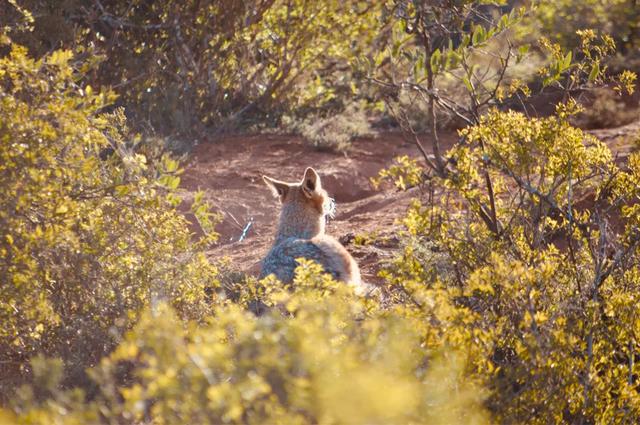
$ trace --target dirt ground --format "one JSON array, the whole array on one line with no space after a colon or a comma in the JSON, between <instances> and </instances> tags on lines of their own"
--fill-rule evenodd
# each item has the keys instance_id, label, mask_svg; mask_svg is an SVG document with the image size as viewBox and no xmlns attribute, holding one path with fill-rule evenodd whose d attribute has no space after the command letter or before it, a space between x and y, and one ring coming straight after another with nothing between
<instances>
[{"instance_id":1,"label":"dirt ground","mask_svg":"<svg viewBox=\"0 0 640 425\"><path fill-rule=\"evenodd\" d=\"M259 274L261 260L270 248L276 230L279 204L260 178L265 175L287 181L301 180L305 167L312 166L320 173L323 186L336 201L337 211L334 219L328 223L327 232L341 240L359 263L364 280L373 283L379 270L394 254L398 247L396 234L400 229L398 219L404 216L414 192L401 192L389 185L376 190L370 180L399 155L420 156L414 144L405 142L398 132L385 132L376 137L356 140L348 154L321 152L306 144L300 137L276 135L229 136L198 145L189 157L181 180L187 201L194 191L201 189L223 219L216 228L220 235L218 243L210 248L208 254L214 261L227 257L233 269L253 275ZM640 129L640 121L620 128L590 131L608 144L621 161L627 156ZM353 241L355 235L374 236L375 243L357 246ZM455 133L443 135L443 144L446 149L455 139ZM201 231L194 223L193 230L197 233ZM426 137L426 150L431 148Z\"/></svg>"}]
</instances>

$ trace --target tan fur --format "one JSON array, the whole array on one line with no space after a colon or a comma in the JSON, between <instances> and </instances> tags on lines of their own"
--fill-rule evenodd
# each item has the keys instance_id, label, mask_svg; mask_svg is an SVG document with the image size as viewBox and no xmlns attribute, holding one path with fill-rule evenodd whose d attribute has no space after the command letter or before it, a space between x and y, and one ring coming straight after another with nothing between
<instances>
[{"instance_id":1,"label":"tan fur","mask_svg":"<svg viewBox=\"0 0 640 425\"><path fill-rule=\"evenodd\" d=\"M312 240L327 256L330 260L331 264L335 264L340 274L339 279L351 284L358 285L362 284L358 265L346 249L334 238L325 234L314 238Z\"/></svg>"},{"instance_id":2,"label":"tan fur","mask_svg":"<svg viewBox=\"0 0 640 425\"><path fill-rule=\"evenodd\" d=\"M362 293L364 289L361 279L358 265L346 249L334 238L324 233L326 216L332 214L332 200L322 186L319 176L313 168L307 168L302 181L295 183L288 183L264 176L264 180L281 202L282 206L278 228L273 246L263 261L261 277L274 274L281 280L288 283L293 279L296 258L304 257L315 261L322 265L327 273L331 274L337 279L355 286L358 291Z\"/></svg>"}]
</instances>

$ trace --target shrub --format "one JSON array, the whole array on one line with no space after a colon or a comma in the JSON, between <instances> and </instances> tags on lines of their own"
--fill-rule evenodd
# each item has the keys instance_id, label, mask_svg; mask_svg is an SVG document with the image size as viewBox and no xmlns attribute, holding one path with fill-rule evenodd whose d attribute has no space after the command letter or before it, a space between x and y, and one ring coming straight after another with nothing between
<instances>
[{"instance_id":1,"label":"shrub","mask_svg":"<svg viewBox=\"0 0 640 425\"><path fill-rule=\"evenodd\" d=\"M136 0L126 4L112 0L89 3L75 0L61 4L36 0L22 0L21 4L35 15L34 31L15 33L14 38L29 46L35 55L43 54L53 48L80 46L86 48L88 56L102 55L104 59L91 75L85 76L91 85L111 85L140 127L191 135L208 127L231 130L246 120L276 122L279 113L321 106L330 101L341 87L349 86L348 59L369 48L369 42L375 35L379 5L366 5L356 0L343 1L219 0L172 2L152 2ZM17 12L0 14L0 25L11 23Z\"/></svg>"},{"instance_id":2,"label":"shrub","mask_svg":"<svg viewBox=\"0 0 640 425\"><path fill-rule=\"evenodd\" d=\"M167 156L159 156L130 140L121 109L108 114L99 112L115 98L109 91L101 92L76 83L82 75L71 51L58 50L38 60L30 58L23 47L13 44L8 55L0 58L0 245L0 361L17 374L28 373L27 359L37 353L63 358L69 379L78 379L86 366L94 364L118 342L121 336L137 319L143 308L156 301L166 300L184 317L199 319L209 310L204 298L204 287L215 285L214 270L191 240L184 217L175 211L179 169L176 161ZM2 396L10 395L11 379L2 379ZM197 211L207 221L206 207Z\"/></svg>"},{"instance_id":3,"label":"shrub","mask_svg":"<svg viewBox=\"0 0 640 425\"><path fill-rule=\"evenodd\" d=\"M416 202L405 220L407 236L411 241L431 240L433 255L426 255L411 242L386 274L401 304L424 299L426 295L439 290L463 319L458 322L447 321L441 332L456 334L461 326L474 336L473 376L484 381L490 392L487 404L498 423L630 423L639 421L640 408L635 358L638 348L636 329L639 286L638 273L640 238L635 214L638 206L626 204L637 195L638 157L631 155L627 172L618 169L605 145L567 123L572 104L559 107L557 116L543 119L530 119L520 113L491 111L477 125L462 131L465 142L452 150L449 176L431 179L427 193L443 193L431 201ZM405 164L406 168L419 166L414 161ZM442 263L449 265L449 272L443 273Z\"/></svg>"},{"instance_id":4,"label":"shrub","mask_svg":"<svg viewBox=\"0 0 640 425\"><path fill-rule=\"evenodd\" d=\"M294 131L300 132L307 142L319 150L325 150L341 152L345 152L350 148L352 140L359 137L369 137L374 135L365 110L353 104L348 106L342 112L322 118L317 116L313 116L306 118L301 124L293 127Z\"/></svg>"},{"instance_id":5,"label":"shrub","mask_svg":"<svg viewBox=\"0 0 640 425\"><path fill-rule=\"evenodd\" d=\"M619 49L624 53L631 52L637 45L640 35L638 24L639 11L634 3L626 0L612 0L608 1L594 0L562 0L558 1L542 1L531 15L530 29L535 33L545 35L561 43L564 47L569 48L577 47L581 41L576 31L589 28L601 33L610 34L614 39Z\"/></svg>"},{"instance_id":6,"label":"shrub","mask_svg":"<svg viewBox=\"0 0 640 425\"><path fill-rule=\"evenodd\" d=\"M407 312L389 316L373 302L355 297L349 288L320 273L320 266L303 261L290 292L274 281L263 282L269 292L261 299L272 308L259 318L232 303L218 307L210 324L202 327L184 326L172 316L172 311L162 304L146 314L111 356L89 372L102 389L94 401L84 406L76 405L71 392L61 392L47 403L39 403L30 387L23 388L22 404L13 405L20 423L36 423L40 420L94 420L99 417L106 423L263 423L486 423L486 415L481 406L482 392L460 374L464 368L464 354L449 351L436 340L425 340L425 324Z\"/></svg>"}]
</instances>

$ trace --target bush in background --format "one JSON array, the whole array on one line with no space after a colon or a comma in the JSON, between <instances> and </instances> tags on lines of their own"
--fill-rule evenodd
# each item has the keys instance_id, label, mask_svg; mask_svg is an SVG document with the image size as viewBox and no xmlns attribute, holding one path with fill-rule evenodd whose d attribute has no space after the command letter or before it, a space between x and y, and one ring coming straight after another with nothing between
<instances>
[{"instance_id":1,"label":"bush in background","mask_svg":"<svg viewBox=\"0 0 640 425\"><path fill-rule=\"evenodd\" d=\"M575 117L574 124L585 129L600 129L618 127L629 124L634 121L640 118L640 109L637 101L634 102L633 98L624 97L610 89L606 88L601 88L587 95L587 99L585 103L588 105L582 112Z\"/></svg>"},{"instance_id":2,"label":"bush in background","mask_svg":"<svg viewBox=\"0 0 640 425\"><path fill-rule=\"evenodd\" d=\"M88 84L110 86L120 97L119 103L125 107L138 128L189 135L197 134L206 128L233 129L242 123L260 121L275 124L280 114L302 108L311 109L321 107L335 97L337 92L351 83L348 60L369 48L374 35L380 6L357 0L344 1L276 0L153 2L138 0L129 3L107 0L92 2L70 0L62 3L37 0L25 0L18 3L34 15L33 31L14 31L14 39L28 46L36 57L54 48L82 46L88 56L100 56L104 59L93 72L84 76ZM7 14L0 14L0 26L16 21L20 15L16 9L7 6Z\"/></svg>"},{"instance_id":3,"label":"bush in background","mask_svg":"<svg viewBox=\"0 0 640 425\"><path fill-rule=\"evenodd\" d=\"M300 133L306 141L319 150L333 151L345 153L349 150L351 143L355 138L362 137L370 137L374 135L367 112L360 106L351 103L341 112L323 117L313 115L304 119L301 123L291 126L293 131Z\"/></svg>"},{"instance_id":4,"label":"bush in background","mask_svg":"<svg viewBox=\"0 0 640 425\"><path fill-rule=\"evenodd\" d=\"M634 0L554 0L540 2L531 16L530 29L538 36L542 35L560 43L564 48L571 49L580 45L580 37L575 33L579 30L591 29L600 34L608 34L612 36L620 52L626 54L637 48L640 41L640 12Z\"/></svg>"}]
</instances>

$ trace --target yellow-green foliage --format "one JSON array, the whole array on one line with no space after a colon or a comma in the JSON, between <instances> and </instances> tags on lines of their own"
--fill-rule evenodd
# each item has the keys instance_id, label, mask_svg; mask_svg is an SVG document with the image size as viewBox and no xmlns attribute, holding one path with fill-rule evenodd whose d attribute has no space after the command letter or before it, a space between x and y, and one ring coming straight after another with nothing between
<instances>
[{"instance_id":1,"label":"yellow-green foliage","mask_svg":"<svg viewBox=\"0 0 640 425\"><path fill-rule=\"evenodd\" d=\"M16 365L12 373L3 373L4 410L0 410L0 421L11 424L173 423L486 423L485 394L467 372L472 333L448 336L430 323L459 320L447 299L424 298L428 311L409 306L387 310L376 301L359 298L347 287L320 273L320 266L304 261L291 289L273 280L240 282L233 300L217 294L215 272L187 231L185 219L175 212L178 165L172 158L155 156L136 145L137 141L125 142L127 132L122 111L104 115L99 112L113 97L79 84L72 51L57 51L37 61L28 57L22 47L13 44L11 54L0 59L1 114L0 217L2 225L0 307L3 328L0 337L3 364ZM258 305L262 313L259 317L250 312ZM206 208L197 207L206 223Z\"/></svg>"},{"instance_id":2,"label":"yellow-green foliage","mask_svg":"<svg viewBox=\"0 0 640 425\"><path fill-rule=\"evenodd\" d=\"M435 163L425 170L422 163L404 156L380 176L402 189L418 186L423 197L414 201L405 219L401 254L384 273L383 299L359 297L321 271L318 265L303 260L290 287L273 280L227 279L222 288L202 249L216 234L195 242L177 208L178 162L155 152L127 131L123 110L102 113L114 100L112 93L87 86L87 74L97 72L97 80L122 83L127 98L158 119L211 124L240 116L251 108L319 105L330 101L335 93L327 76L335 64L363 50L380 15L380 3L324 1L116 2L104 0L87 9L65 1L65 5L86 14L71 39L87 45L75 51L57 50L37 60L2 35L0 65L0 372L0 422L9 424L350 423L540 423L640 423L639 353L640 347L640 154L632 154L621 168L605 145L569 124L568 118L580 109L572 99L560 105L552 117L532 119L521 113L488 108L506 92L528 95L523 82L479 79L470 54L524 19L523 11L504 16L491 26L469 25L465 12L481 13L485 2L464 1L458 10L436 2L387 2L397 44L373 57L373 65L382 75L389 64L402 70L406 86L423 94L431 112L443 107L471 124L449 152L434 152ZM566 53L557 45L543 40L551 60L541 72L545 84L561 86L569 100L573 89L605 81L604 57L615 48L612 38L584 30L577 53ZM467 88L472 106L464 111L442 98L433 78L455 71ZM36 2L39 8L15 25L1 21L2 30L14 37L33 25L37 33L50 3ZM210 213L197 194L194 210L204 228L211 229ZM510 44L500 66L522 59L528 50L512 52ZM625 72L618 77L618 89L630 91L635 75ZM96 71L98 51L114 54ZM458 28L462 39L454 42L451 28ZM381 82L393 94L393 82Z\"/></svg>"},{"instance_id":3,"label":"yellow-green foliage","mask_svg":"<svg viewBox=\"0 0 640 425\"><path fill-rule=\"evenodd\" d=\"M156 424L201 423L371 424L408 423L447 424L454 423L477 424L488 422L482 405L483 393L463 374L465 353L451 351L439 341L427 338L428 324L408 312L393 314L381 309L377 303L356 297L349 288L320 273L321 267L302 260L292 290L284 289L276 280L263 282L270 290L262 301L272 307L258 318L237 304L229 302L216 308L209 324L204 327L181 323L166 305L159 305L147 312L116 350L89 373L101 389L92 402L82 406L72 392L58 392L45 403L39 403L34 393L38 388L22 388L21 401L14 404L16 415L10 418L23 424L100 422L107 423L152 423ZM40 380L44 393L52 385ZM45 361L39 358L34 366Z\"/></svg>"},{"instance_id":4,"label":"yellow-green foliage","mask_svg":"<svg viewBox=\"0 0 640 425\"><path fill-rule=\"evenodd\" d=\"M553 38L569 48L578 46L580 42L580 37L576 35L576 31L588 28L593 29L600 33L610 34L614 37L619 48L626 50L637 46L638 40L638 21L639 11L636 4L632 1L624 0L544 0L538 3L537 7L531 15L529 25L534 34L543 35Z\"/></svg>"},{"instance_id":5,"label":"yellow-green foliage","mask_svg":"<svg viewBox=\"0 0 640 425\"><path fill-rule=\"evenodd\" d=\"M446 335L475 334L471 362L472 376L483 380L490 392L487 404L498 422L512 423L636 423L640 418L637 358L640 315L637 308L640 296L638 206L627 202L638 198L638 156L630 156L628 172L618 169L607 146L567 123L567 115L576 109L571 103L558 109L557 117L530 120L521 113L490 111L477 126L461 131L465 142L451 151L451 167L446 177L432 179L433 188L445 193L435 201L416 202L405 220L406 238L404 254L385 275L396 289L396 302L403 304L414 301L423 306L424 293L441 293L440 298L448 300L462 319L446 322Z\"/></svg>"},{"instance_id":6,"label":"yellow-green foliage","mask_svg":"<svg viewBox=\"0 0 640 425\"><path fill-rule=\"evenodd\" d=\"M395 157L393 164L387 168L380 171L379 176L372 179L372 182L377 188L383 180L392 180L395 186L401 190L406 190L409 188L417 186L422 180L423 174L423 170L420 166L417 160L406 155Z\"/></svg>"},{"instance_id":7,"label":"yellow-green foliage","mask_svg":"<svg viewBox=\"0 0 640 425\"><path fill-rule=\"evenodd\" d=\"M180 315L198 319L208 308L204 300L204 286L215 285L213 269L192 244L183 216L175 211L178 164L171 158L132 148L136 140L129 141L123 113L120 109L110 114L100 114L100 110L114 99L112 94L80 86L72 51L56 51L38 60L30 59L23 47L13 44L9 55L0 58L0 323L0 350L2 362L12 365L13 375L29 372L24 363L36 352L62 356L73 373L80 373L86 365L93 364L118 341L120 335L136 321L140 311L154 300L165 300L178 309ZM3 386L12 380L3 380L2 394L8 395L9 388Z\"/></svg>"},{"instance_id":8,"label":"yellow-green foliage","mask_svg":"<svg viewBox=\"0 0 640 425\"><path fill-rule=\"evenodd\" d=\"M216 287L215 272L187 231L185 219L175 212L179 169L176 161L144 151L135 138L128 143L123 113L100 114L113 96L79 84L72 51L57 51L37 61L30 58L22 47L13 44L10 54L0 60L2 163L0 167L2 238L0 303L3 327L0 339L4 362L17 366L13 374L3 374L3 405L0 418L4 423L39 424L134 423L453 423L486 423L485 394L467 372L472 333L448 336L430 323L459 320L447 299L424 298L428 311L409 306L387 310L376 301L359 298L349 288L320 273L320 266L303 261L291 289L274 280L242 282L225 293ZM206 224L206 207L195 207Z\"/></svg>"},{"instance_id":9,"label":"yellow-green foliage","mask_svg":"<svg viewBox=\"0 0 640 425\"><path fill-rule=\"evenodd\" d=\"M100 54L106 58L89 78L102 84L111 85L126 103L130 113L135 112L158 129L188 133L203 126L227 126L242 118L262 115L272 120L277 111L294 111L298 108L320 106L334 98L336 89L350 85L348 60L370 48L382 4L373 4L360 0L217 0L176 2L136 0L126 3L110 0L89 3L79 0L69 0L62 4L32 0L20 0L20 4L37 16L32 31L15 35L39 54L55 47L77 45L85 47L89 56ZM6 17L0 16L0 24L11 20L12 14L7 12ZM340 65L341 72L336 72L336 64Z\"/></svg>"}]
</instances>

